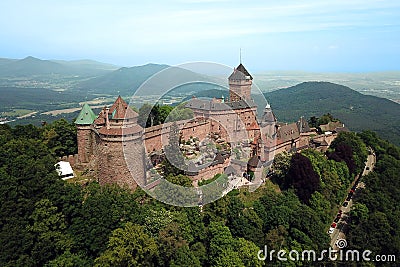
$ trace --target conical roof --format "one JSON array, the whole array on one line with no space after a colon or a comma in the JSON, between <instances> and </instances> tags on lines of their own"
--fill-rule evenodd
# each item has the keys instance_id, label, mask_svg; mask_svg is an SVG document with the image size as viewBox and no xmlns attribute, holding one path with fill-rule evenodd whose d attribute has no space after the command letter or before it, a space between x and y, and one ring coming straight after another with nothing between
<instances>
[{"instance_id":1,"label":"conical roof","mask_svg":"<svg viewBox=\"0 0 400 267\"><path fill-rule=\"evenodd\" d=\"M274 113L273 113L269 103L267 103L266 107L265 107L263 116L261 122L264 123L271 123L276 122L276 119Z\"/></svg>"},{"instance_id":2,"label":"conical roof","mask_svg":"<svg viewBox=\"0 0 400 267\"><path fill-rule=\"evenodd\" d=\"M138 116L138 114L131 109L128 105L122 98L123 97L119 96L118 97L114 103L109 110L109 113L112 114L111 120L112 119L128 119L133 118Z\"/></svg>"},{"instance_id":3,"label":"conical roof","mask_svg":"<svg viewBox=\"0 0 400 267\"><path fill-rule=\"evenodd\" d=\"M92 124L95 119L96 119L96 115L95 114L87 103L85 103L82 108L82 109L77 118L75 121L75 124L82 125L88 125Z\"/></svg>"},{"instance_id":4,"label":"conical roof","mask_svg":"<svg viewBox=\"0 0 400 267\"><path fill-rule=\"evenodd\" d=\"M234 69L233 73L230 75L228 79L231 80L245 80L249 78L251 79L249 80L253 80L253 78L250 74L246 69L242 63L240 63L238 67Z\"/></svg>"}]
</instances>

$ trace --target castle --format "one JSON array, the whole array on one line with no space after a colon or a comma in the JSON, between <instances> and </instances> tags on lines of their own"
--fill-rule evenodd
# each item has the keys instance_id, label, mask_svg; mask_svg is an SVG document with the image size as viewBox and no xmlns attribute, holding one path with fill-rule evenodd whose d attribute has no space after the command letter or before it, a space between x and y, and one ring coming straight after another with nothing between
<instances>
[{"instance_id":1,"label":"castle","mask_svg":"<svg viewBox=\"0 0 400 267\"><path fill-rule=\"evenodd\" d=\"M119 96L111 107L104 107L97 116L88 105L84 104L80 113L75 122L77 129L78 153L74 165L91 171L100 184L116 183L120 185L135 189L138 183L142 186L150 186L154 183L148 174L152 166L154 155L162 155L164 147L168 144L169 137L173 127L178 127L181 140L189 140L188 150L202 150L202 140L212 139L235 153L236 157L232 153L215 149L207 154L210 160L205 157L190 162L184 172L195 182L199 180L211 178L218 173L227 173L240 176L244 173L253 172L256 178L262 176L263 166L269 166L272 162L274 155L286 151L297 151L311 146L325 150L336 136L334 132L318 135L314 129L310 129L307 122L302 118L297 122L290 124L278 123L269 104L265 108L261 119L257 119L257 106L251 97L251 90L253 78L241 63L229 77L229 100L219 99L199 99L194 97L186 103L186 107L192 110L194 115L193 119L167 123L143 129L138 123L138 114L130 108L126 102ZM181 144L181 148L185 148L185 144ZM189 147L192 141L193 148ZM188 151L192 154L197 151Z\"/></svg>"}]
</instances>

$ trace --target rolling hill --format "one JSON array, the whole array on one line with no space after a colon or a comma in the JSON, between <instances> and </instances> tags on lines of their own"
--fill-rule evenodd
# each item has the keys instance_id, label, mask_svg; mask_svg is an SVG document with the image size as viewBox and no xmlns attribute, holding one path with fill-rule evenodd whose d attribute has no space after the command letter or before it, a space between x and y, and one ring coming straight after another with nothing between
<instances>
[{"instance_id":1,"label":"rolling hill","mask_svg":"<svg viewBox=\"0 0 400 267\"><path fill-rule=\"evenodd\" d=\"M107 64L94 61L84 60L72 61L48 60L44 60L29 56L23 59L12 59L0 58L0 78L13 78L18 77L41 76L55 75L68 76L74 75L81 76L98 76L113 71L119 67L109 64Z\"/></svg>"},{"instance_id":2,"label":"rolling hill","mask_svg":"<svg viewBox=\"0 0 400 267\"><path fill-rule=\"evenodd\" d=\"M370 130L375 131L382 137L396 144L400 144L400 105L387 99L362 94L353 90L348 87L328 82L305 82L294 86L264 94L271 104L273 110L279 121L288 122L297 120L301 116L308 118L312 116L320 116L325 113L330 113L335 117L339 118L348 128L354 131Z\"/></svg>"},{"instance_id":3,"label":"rolling hill","mask_svg":"<svg viewBox=\"0 0 400 267\"><path fill-rule=\"evenodd\" d=\"M131 95L146 81L155 74L157 74L147 84L144 90L139 93L142 95L153 95L164 94L165 90L172 89L176 92L189 93L187 92L203 90L203 86L185 85L187 82L200 81L207 81L212 83L216 79L203 75L178 67L171 67L167 65L153 64L148 64L141 66L137 66L128 68L124 67L107 74L81 82L76 88L79 90L97 94L126 95Z\"/></svg>"}]
</instances>

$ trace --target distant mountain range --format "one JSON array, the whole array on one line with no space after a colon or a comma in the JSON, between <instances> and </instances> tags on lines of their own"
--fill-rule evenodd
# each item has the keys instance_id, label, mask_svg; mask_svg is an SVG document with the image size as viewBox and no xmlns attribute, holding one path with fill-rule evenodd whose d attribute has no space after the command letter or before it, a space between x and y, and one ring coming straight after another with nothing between
<instances>
[{"instance_id":1,"label":"distant mountain range","mask_svg":"<svg viewBox=\"0 0 400 267\"><path fill-rule=\"evenodd\" d=\"M206 84L209 83L221 82L219 79L205 75L199 74L183 68L156 64L148 64L141 66L137 66L128 68L124 67L107 74L81 82L76 89L95 93L110 94L133 95L140 86L143 86L137 94L142 95L164 95L169 91L168 95L180 93L198 92L205 89L215 88L215 86Z\"/></svg>"},{"instance_id":2,"label":"distant mountain range","mask_svg":"<svg viewBox=\"0 0 400 267\"><path fill-rule=\"evenodd\" d=\"M54 75L54 74L70 76L70 75L87 76L95 76L104 74L112 71L118 69L118 66L113 65L90 60L65 61L59 60L44 60L29 56L23 59L12 59L0 58L0 78L6 78L23 77L41 75Z\"/></svg>"},{"instance_id":3,"label":"distant mountain range","mask_svg":"<svg viewBox=\"0 0 400 267\"><path fill-rule=\"evenodd\" d=\"M81 82L76 89L80 90L84 90L90 92L108 94L119 94L126 95L133 94L138 87L150 77L155 74L169 67L168 65L148 64L147 65L141 66L129 67L131 68L123 67L118 69L101 76L90 79L86 81Z\"/></svg>"},{"instance_id":4,"label":"distant mountain range","mask_svg":"<svg viewBox=\"0 0 400 267\"><path fill-rule=\"evenodd\" d=\"M1 86L8 87L19 87L32 88L37 87L35 81L41 82L37 88L43 87L43 81L46 89L56 89L65 87L66 80L71 81L68 77L73 77L73 87L68 84L68 88L76 92L85 92L86 96L94 95L131 95L147 80L155 74L160 73L151 82L148 87L151 91L143 92L149 94L158 94L162 93L166 90L181 86L189 81L205 81L214 82L216 79L181 68L158 64L147 64L142 66L126 67L120 67L113 65L90 60L78 60L74 61L54 60L44 60L29 56L23 59L12 59L0 58L0 79L2 82ZM188 85L178 89L184 92L198 91L205 88L201 86ZM28 82L21 85L21 80Z\"/></svg>"}]
</instances>

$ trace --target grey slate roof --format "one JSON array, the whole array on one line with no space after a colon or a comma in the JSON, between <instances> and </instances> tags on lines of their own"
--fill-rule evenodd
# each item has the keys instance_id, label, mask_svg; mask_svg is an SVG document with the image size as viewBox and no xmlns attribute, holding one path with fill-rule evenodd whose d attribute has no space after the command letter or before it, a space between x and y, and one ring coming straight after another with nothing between
<instances>
[{"instance_id":1,"label":"grey slate roof","mask_svg":"<svg viewBox=\"0 0 400 267\"><path fill-rule=\"evenodd\" d=\"M251 79L249 80L253 80L253 78L250 74L246 69L242 63L241 62L238 66L229 77L228 79L231 80L244 80L248 77Z\"/></svg>"},{"instance_id":2,"label":"grey slate roof","mask_svg":"<svg viewBox=\"0 0 400 267\"><path fill-rule=\"evenodd\" d=\"M234 175L236 174L236 170L230 165L225 169L224 173L228 175L232 174Z\"/></svg>"},{"instance_id":3,"label":"grey slate roof","mask_svg":"<svg viewBox=\"0 0 400 267\"><path fill-rule=\"evenodd\" d=\"M187 173L193 174L197 174L199 170L199 168L194 164L196 163L190 162L188 165Z\"/></svg>"},{"instance_id":4,"label":"grey slate roof","mask_svg":"<svg viewBox=\"0 0 400 267\"><path fill-rule=\"evenodd\" d=\"M346 127L336 127L334 131L338 133L343 132L349 132L350 130Z\"/></svg>"},{"instance_id":5,"label":"grey slate roof","mask_svg":"<svg viewBox=\"0 0 400 267\"><path fill-rule=\"evenodd\" d=\"M235 71L229 76L229 80L246 80L246 75L240 71L236 70L233 70Z\"/></svg>"},{"instance_id":6,"label":"grey slate roof","mask_svg":"<svg viewBox=\"0 0 400 267\"><path fill-rule=\"evenodd\" d=\"M297 123L298 129L299 127L299 132L301 133L310 132L311 130L307 121L308 120L305 120L302 116L299 121Z\"/></svg>"},{"instance_id":7,"label":"grey slate roof","mask_svg":"<svg viewBox=\"0 0 400 267\"><path fill-rule=\"evenodd\" d=\"M284 125L279 127L278 130L277 134L278 136L278 141L279 143L283 143L299 137L300 136L299 129L296 123L292 123L290 124Z\"/></svg>"},{"instance_id":8,"label":"grey slate roof","mask_svg":"<svg viewBox=\"0 0 400 267\"><path fill-rule=\"evenodd\" d=\"M186 105L187 108L205 110L216 111L220 111L236 109L243 109L251 107L256 107L255 101L251 100L242 100L235 102L226 102L222 103L214 102L211 100L195 98L192 98Z\"/></svg>"},{"instance_id":9,"label":"grey slate roof","mask_svg":"<svg viewBox=\"0 0 400 267\"><path fill-rule=\"evenodd\" d=\"M267 124L276 122L276 119L274 114L271 109L269 105L267 105L264 111L264 112L263 116L261 120L261 124Z\"/></svg>"}]
</instances>

